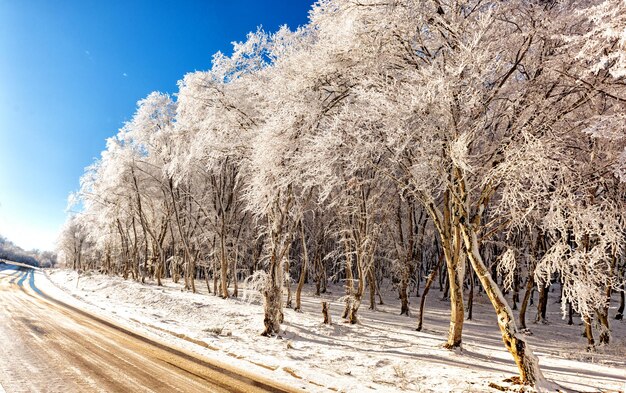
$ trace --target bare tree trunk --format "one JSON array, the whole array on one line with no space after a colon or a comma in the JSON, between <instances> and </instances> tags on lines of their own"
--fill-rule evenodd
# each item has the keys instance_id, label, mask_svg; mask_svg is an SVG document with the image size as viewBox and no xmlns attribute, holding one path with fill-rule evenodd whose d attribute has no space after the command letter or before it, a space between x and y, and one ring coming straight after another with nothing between
<instances>
[{"instance_id":1,"label":"bare tree trunk","mask_svg":"<svg viewBox=\"0 0 626 393\"><path fill-rule=\"evenodd\" d=\"M443 291L442 300L450 300L450 282L448 278L449 271L447 267L446 268L446 276L444 279L444 284Z\"/></svg>"},{"instance_id":2,"label":"bare tree trunk","mask_svg":"<svg viewBox=\"0 0 626 393\"><path fill-rule=\"evenodd\" d=\"M399 292L399 297L401 305L400 315L404 315L408 316L410 315L408 293L408 289L409 275L407 266L403 266L401 275L400 284L398 288Z\"/></svg>"},{"instance_id":3,"label":"bare tree trunk","mask_svg":"<svg viewBox=\"0 0 626 393\"><path fill-rule=\"evenodd\" d=\"M280 325L283 321L282 302L282 264L274 258L271 262L269 280L269 285L264 291L264 323L265 329L262 335L269 336L280 333Z\"/></svg>"},{"instance_id":4,"label":"bare tree trunk","mask_svg":"<svg viewBox=\"0 0 626 393\"><path fill-rule=\"evenodd\" d=\"M283 307L284 263L283 262L284 258L288 258L289 247L291 242L289 238L290 230L284 227L288 225L288 213L293 199L290 188L283 202L280 193L277 197L274 202L268 218L270 241L270 260L269 273L264 291L264 330L262 335L267 336L278 334L280 330L280 325L284 320Z\"/></svg>"},{"instance_id":5,"label":"bare tree trunk","mask_svg":"<svg viewBox=\"0 0 626 393\"><path fill-rule=\"evenodd\" d=\"M597 315L600 326L599 342L602 346L602 344L609 344L610 340L610 329L608 315L608 306L606 310L597 310Z\"/></svg>"},{"instance_id":6,"label":"bare tree trunk","mask_svg":"<svg viewBox=\"0 0 626 393\"><path fill-rule=\"evenodd\" d=\"M332 323L329 303L324 301L323 303L322 301L322 312L324 319L323 323L326 324L331 325Z\"/></svg>"},{"instance_id":7,"label":"bare tree trunk","mask_svg":"<svg viewBox=\"0 0 626 393\"><path fill-rule=\"evenodd\" d=\"M217 258L214 258L213 263L212 277L213 279L213 292L216 297L221 292L218 288L218 273L217 275L218 269L218 262Z\"/></svg>"},{"instance_id":8,"label":"bare tree trunk","mask_svg":"<svg viewBox=\"0 0 626 393\"><path fill-rule=\"evenodd\" d=\"M380 289L380 287L377 280L373 281L375 282L376 293L377 293L379 300L378 305L382 305L384 304L382 296Z\"/></svg>"},{"instance_id":9,"label":"bare tree trunk","mask_svg":"<svg viewBox=\"0 0 626 393\"><path fill-rule=\"evenodd\" d=\"M599 340L600 344L609 344L610 340L609 310L609 306L611 301L612 289L611 283L607 283L605 291L606 302L605 305L597 310L598 320L600 323L600 330ZM615 269L617 265L617 259L615 253L612 256L611 268L611 272L615 272Z\"/></svg>"},{"instance_id":10,"label":"bare tree trunk","mask_svg":"<svg viewBox=\"0 0 626 393\"><path fill-rule=\"evenodd\" d=\"M190 256L189 273L192 292L192 293L196 293L195 281L196 275L196 261L198 253L194 254L196 255Z\"/></svg>"},{"instance_id":11,"label":"bare tree trunk","mask_svg":"<svg viewBox=\"0 0 626 393\"><path fill-rule=\"evenodd\" d=\"M617 313L615 317L616 320L622 320L625 307L625 297L626 299L624 287L623 285L620 291L620 305L618 309Z\"/></svg>"},{"instance_id":12,"label":"bare tree trunk","mask_svg":"<svg viewBox=\"0 0 626 393\"><path fill-rule=\"evenodd\" d=\"M305 235L304 228L303 220L300 218L300 234L302 245L302 263L298 285L296 291L296 300L295 311L301 312L301 293L304 285L305 279L306 271L308 267L308 252Z\"/></svg>"},{"instance_id":13,"label":"bare tree trunk","mask_svg":"<svg viewBox=\"0 0 626 393\"><path fill-rule=\"evenodd\" d=\"M188 290L190 289L189 276L189 259L187 253L184 252L183 255L183 273L182 271L184 278L184 290Z\"/></svg>"},{"instance_id":14,"label":"bare tree trunk","mask_svg":"<svg viewBox=\"0 0 626 393\"><path fill-rule=\"evenodd\" d=\"M567 302L568 314L568 320L567 324L569 325L573 325L573 307L571 302L569 301Z\"/></svg>"},{"instance_id":15,"label":"bare tree trunk","mask_svg":"<svg viewBox=\"0 0 626 393\"><path fill-rule=\"evenodd\" d=\"M439 235L448 273L446 290L449 290L451 311L448 338L445 347L449 349L460 347L462 340L462 332L464 320L463 287L465 263L462 259L462 251L461 247L462 241L458 223L457 222L460 208L457 201L452 201L454 197L449 189L446 189L443 196L443 214L431 203L426 204L425 208L429 211ZM440 274L440 280L444 277ZM451 176L450 181L453 180Z\"/></svg>"},{"instance_id":16,"label":"bare tree trunk","mask_svg":"<svg viewBox=\"0 0 626 393\"><path fill-rule=\"evenodd\" d=\"M350 293L346 298L346 304L345 317L348 323L353 324L359 323L357 314L361 304L363 293L364 295L365 279L365 267L366 263L364 260L366 253L362 250L357 250L356 257L356 268L358 276L358 283L355 290L353 285L350 286ZM373 252L370 257L373 258Z\"/></svg>"},{"instance_id":17,"label":"bare tree trunk","mask_svg":"<svg viewBox=\"0 0 626 393\"><path fill-rule=\"evenodd\" d=\"M236 298L238 297L238 276L237 272L238 268L238 248L236 248L232 266L233 287L233 292L232 296Z\"/></svg>"},{"instance_id":18,"label":"bare tree trunk","mask_svg":"<svg viewBox=\"0 0 626 393\"><path fill-rule=\"evenodd\" d=\"M512 311L499 288L492 278L479 253L479 249L477 237L470 223L466 223L470 225L462 225L461 228L467 253L473 268L481 282L484 289L492 303L497 315L497 319L505 346L512 356L519 369L520 375L520 382L529 384L535 386L542 384L545 380L542 373L539 368L537 359L523 337L518 331ZM484 209L484 205L478 207Z\"/></svg>"},{"instance_id":19,"label":"bare tree trunk","mask_svg":"<svg viewBox=\"0 0 626 393\"><path fill-rule=\"evenodd\" d=\"M323 275L322 271L323 267L321 260L321 255L320 257L316 250L316 252L314 261L314 265L316 269L315 278L315 282L316 290L315 295L317 296L321 296L321 288Z\"/></svg>"},{"instance_id":20,"label":"bare tree trunk","mask_svg":"<svg viewBox=\"0 0 626 393\"><path fill-rule=\"evenodd\" d=\"M229 297L227 281L228 273L228 258L226 254L225 238L226 234L224 212L221 212L221 222L220 245L220 271L221 293L221 297L225 299Z\"/></svg>"},{"instance_id":21,"label":"bare tree trunk","mask_svg":"<svg viewBox=\"0 0 626 393\"><path fill-rule=\"evenodd\" d=\"M130 258L127 239L124 232L121 222L118 217L117 222L118 226L118 230L122 247L123 261L124 261L123 268L123 272L122 274L125 281L128 277L129 271L129 264ZM78 260L80 263L80 250L77 255L78 255ZM74 258L75 264L74 269L76 269L76 257Z\"/></svg>"},{"instance_id":22,"label":"bare tree trunk","mask_svg":"<svg viewBox=\"0 0 626 393\"><path fill-rule=\"evenodd\" d=\"M471 264L470 266L469 280L470 282L470 291L468 296L467 307L467 320L472 320L473 315L473 308L474 286L474 273L471 269ZM470 264L469 260L468 262L468 266Z\"/></svg>"},{"instance_id":23,"label":"bare tree trunk","mask_svg":"<svg viewBox=\"0 0 626 393\"><path fill-rule=\"evenodd\" d=\"M440 267L440 271L438 277L438 282L439 286L438 287L440 292L444 292L444 287L447 286L447 282L446 278L447 274L447 271L445 271L446 274L444 275L444 270L448 269L443 265ZM447 296L442 297L445 299L446 297Z\"/></svg>"},{"instance_id":24,"label":"bare tree trunk","mask_svg":"<svg viewBox=\"0 0 626 393\"><path fill-rule=\"evenodd\" d=\"M591 351L595 350L595 341L593 335L592 327L591 322L591 318L589 317L583 317L583 318L585 329L584 334L585 332L585 337L587 338L588 344L587 351Z\"/></svg>"},{"instance_id":25,"label":"bare tree trunk","mask_svg":"<svg viewBox=\"0 0 626 393\"><path fill-rule=\"evenodd\" d=\"M207 288L208 293L211 294L210 284L208 276L209 276L208 269L205 265L204 270L204 272L205 280Z\"/></svg>"},{"instance_id":26,"label":"bare tree trunk","mask_svg":"<svg viewBox=\"0 0 626 393\"><path fill-rule=\"evenodd\" d=\"M460 245L461 239L455 227L452 242L453 248L444 244L444 256L446 260L448 276L451 312L448 340L444 347L450 349L460 347L462 340L462 332L465 315L464 314L463 291L463 280L465 263L461 257Z\"/></svg>"},{"instance_id":27,"label":"bare tree trunk","mask_svg":"<svg viewBox=\"0 0 626 393\"><path fill-rule=\"evenodd\" d=\"M482 214L485 210L489 200L494 191L489 185L484 188L476 205L476 214L470 219L468 210L467 195L463 178L459 174L457 178L458 184L458 193L465 206L459 225L467 254L473 268L492 304L497 316L497 320L505 346L512 356L518 368L521 384L527 383L535 387L545 385L545 379L539 367L537 359L522 334L518 331L513 313L502 293L491 275L480 254L478 239L475 228L480 225Z\"/></svg>"},{"instance_id":28,"label":"bare tree trunk","mask_svg":"<svg viewBox=\"0 0 626 393\"><path fill-rule=\"evenodd\" d=\"M132 218L133 238L132 261L132 267L131 272L133 280L138 280L138 240L136 230L135 219L134 215Z\"/></svg>"},{"instance_id":29,"label":"bare tree trunk","mask_svg":"<svg viewBox=\"0 0 626 393\"><path fill-rule=\"evenodd\" d=\"M284 285L287 290L287 299L286 306L292 309L292 302L291 279L291 263L290 257L291 245L287 246L286 258L284 263L285 269L285 281Z\"/></svg>"},{"instance_id":30,"label":"bare tree trunk","mask_svg":"<svg viewBox=\"0 0 626 393\"><path fill-rule=\"evenodd\" d=\"M512 308L513 310L517 310L518 308L517 304L519 301L519 289L520 285L519 280L520 282L519 273L519 269L517 268L515 269L514 282L513 294L512 298L513 304Z\"/></svg>"},{"instance_id":31,"label":"bare tree trunk","mask_svg":"<svg viewBox=\"0 0 626 393\"><path fill-rule=\"evenodd\" d=\"M170 262L170 273L172 277L172 281L177 284L180 278L179 276L178 265L178 260L179 256L175 255L171 257Z\"/></svg>"},{"instance_id":32,"label":"bare tree trunk","mask_svg":"<svg viewBox=\"0 0 626 393\"><path fill-rule=\"evenodd\" d=\"M368 269L367 277L368 281L369 293L369 298L370 304L369 309L371 310L375 310L376 308L376 303L375 299L376 293L376 282L373 270L374 269L370 266ZM408 316L408 312L407 310L407 314Z\"/></svg>"},{"instance_id":33,"label":"bare tree trunk","mask_svg":"<svg viewBox=\"0 0 626 393\"><path fill-rule=\"evenodd\" d=\"M106 253L106 258L105 256L106 263L106 267L105 267L107 275L109 275L111 272L111 255L110 250L107 246Z\"/></svg>"},{"instance_id":34,"label":"bare tree trunk","mask_svg":"<svg viewBox=\"0 0 626 393\"><path fill-rule=\"evenodd\" d=\"M160 255L156 258L155 264L156 262L155 277L157 282L157 286L162 286L163 266L162 255L158 254Z\"/></svg>"},{"instance_id":35,"label":"bare tree trunk","mask_svg":"<svg viewBox=\"0 0 626 393\"><path fill-rule=\"evenodd\" d=\"M433 283L436 277L438 271L443 263L444 259L443 250L439 257L437 264L433 269L429 275L427 279L420 303L420 308L418 320L418 325L416 329L417 331L421 331L423 326L423 318L426 298Z\"/></svg>"},{"instance_id":36,"label":"bare tree trunk","mask_svg":"<svg viewBox=\"0 0 626 393\"><path fill-rule=\"evenodd\" d=\"M520 307L519 316L520 329L527 329L526 322L526 313L530 298L533 290L534 284L534 273L529 273L529 277L528 277L525 291L523 300Z\"/></svg>"},{"instance_id":37,"label":"bare tree trunk","mask_svg":"<svg viewBox=\"0 0 626 393\"><path fill-rule=\"evenodd\" d=\"M409 316L410 309L409 311L408 287L411 271L410 267L413 251L413 242L414 238L413 223L413 215L411 209L408 211L409 223L408 244L403 254L402 250L405 246L405 239L402 218L402 201L399 197L397 208L397 214L396 218L397 228L399 235L399 245L397 245L397 253L401 263L400 282L398 288L398 292L401 305L400 315L404 315Z\"/></svg>"},{"instance_id":38,"label":"bare tree trunk","mask_svg":"<svg viewBox=\"0 0 626 393\"><path fill-rule=\"evenodd\" d=\"M537 305L537 311L536 322L547 323L546 314L547 310L548 296L550 285L549 283L546 283L545 286L539 286L539 297Z\"/></svg>"},{"instance_id":39,"label":"bare tree trunk","mask_svg":"<svg viewBox=\"0 0 626 393\"><path fill-rule=\"evenodd\" d=\"M174 193L174 187L173 180L174 179L170 178L168 183L169 187L169 190L175 215L176 222L181 240L183 244L185 267L185 290L191 287L193 292L195 293L195 284L194 280L195 270L195 261L190 260L192 259L190 248L184 232L183 230L180 216L179 211ZM190 283L189 278L191 281Z\"/></svg>"},{"instance_id":40,"label":"bare tree trunk","mask_svg":"<svg viewBox=\"0 0 626 393\"><path fill-rule=\"evenodd\" d=\"M345 319L348 318L351 306L352 298L354 290L354 282L352 268L352 256L348 240L344 238L345 258L345 292L346 296L344 312L341 317Z\"/></svg>"},{"instance_id":41,"label":"bare tree trunk","mask_svg":"<svg viewBox=\"0 0 626 393\"><path fill-rule=\"evenodd\" d=\"M162 224L161 231L158 237L156 244L156 260L157 266L155 274L157 281L157 286L162 286L162 279L164 275L165 271L165 253L163 247L163 243L167 234L167 218L169 217L169 213L168 213Z\"/></svg>"}]
</instances>

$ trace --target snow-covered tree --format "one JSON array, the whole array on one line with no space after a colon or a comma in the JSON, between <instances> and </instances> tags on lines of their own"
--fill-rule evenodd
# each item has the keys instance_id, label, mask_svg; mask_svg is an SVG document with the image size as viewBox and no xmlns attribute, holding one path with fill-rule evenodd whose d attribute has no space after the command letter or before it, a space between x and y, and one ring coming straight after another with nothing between
<instances>
[{"instance_id":1,"label":"snow-covered tree","mask_svg":"<svg viewBox=\"0 0 626 393\"><path fill-rule=\"evenodd\" d=\"M528 298L536 284L543 296L551 282L560 280L564 301L583 316L591 343L590 320L596 317L602 326L600 342L609 343L608 301L612 290L623 288L618 271L624 263L624 198L626 171L624 31L624 1L437 1L320 0L313 6L308 24L293 31L285 27L272 34L259 30L234 45L232 55L215 54L211 70L187 74L179 84L178 100L156 92L139 102L135 117L109 140L101 158L84 173L80 194L84 211L68 220L58 249L76 269L96 268L136 279L171 277L177 281L182 263L186 287L195 290L195 276L213 274L214 291L227 299L230 277L237 293L238 265L246 264L264 296L264 335L278 335L283 318L284 285L291 301L290 274L299 271L296 309L306 273L314 270L319 292L330 260L337 278L345 279L345 318L354 324L368 283L371 307L381 277L397 281L402 314L409 314L408 288L410 280L419 280L423 255L432 255L428 288L443 261L452 310L446 348L462 346L466 266L470 266L469 283L477 277L493 306L504 343L519 368L520 382L541 386L544 378L503 291L518 287L525 276L527 289L520 313L523 329Z\"/></svg>"}]
</instances>

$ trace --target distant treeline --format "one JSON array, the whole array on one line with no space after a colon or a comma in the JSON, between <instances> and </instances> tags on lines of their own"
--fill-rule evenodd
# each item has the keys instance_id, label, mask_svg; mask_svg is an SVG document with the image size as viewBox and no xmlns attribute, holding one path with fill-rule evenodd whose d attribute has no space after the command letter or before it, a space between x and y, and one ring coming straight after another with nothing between
<instances>
[{"instance_id":1,"label":"distant treeline","mask_svg":"<svg viewBox=\"0 0 626 393\"><path fill-rule=\"evenodd\" d=\"M44 267L50 267L56 265L56 253L49 251L43 251L35 250L27 251L16 245L4 237L0 235L0 259L23 263L33 266Z\"/></svg>"}]
</instances>

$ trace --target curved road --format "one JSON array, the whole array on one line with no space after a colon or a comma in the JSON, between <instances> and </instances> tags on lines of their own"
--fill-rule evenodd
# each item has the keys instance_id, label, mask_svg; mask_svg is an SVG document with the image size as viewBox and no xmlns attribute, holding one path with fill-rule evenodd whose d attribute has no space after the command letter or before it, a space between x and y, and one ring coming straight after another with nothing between
<instances>
[{"instance_id":1,"label":"curved road","mask_svg":"<svg viewBox=\"0 0 626 393\"><path fill-rule=\"evenodd\" d=\"M33 269L0 262L0 393L27 392L267 392L291 392L296 391L277 383L228 368L149 339L55 299L40 291L35 285Z\"/></svg>"}]
</instances>

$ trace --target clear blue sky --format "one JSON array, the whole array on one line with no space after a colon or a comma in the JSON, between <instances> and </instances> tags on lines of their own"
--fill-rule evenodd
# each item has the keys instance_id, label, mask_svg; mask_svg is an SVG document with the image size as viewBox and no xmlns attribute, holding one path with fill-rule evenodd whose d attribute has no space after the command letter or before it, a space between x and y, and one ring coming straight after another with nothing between
<instances>
[{"instance_id":1,"label":"clear blue sky","mask_svg":"<svg viewBox=\"0 0 626 393\"><path fill-rule=\"evenodd\" d=\"M104 147L106 138L113 135L133 115L136 102L152 91L177 92L176 83L186 72L209 69L212 54L219 50L230 54L231 42L244 40L246 33L261 25L268 31L274 31L284 23L293 28L306 23L312 0L240 0L170 1L0 0L0 233L24 248L52 249L59 229L65 218L67 195L78 188L79 177Z\"/></svg>"}]
</instances>

